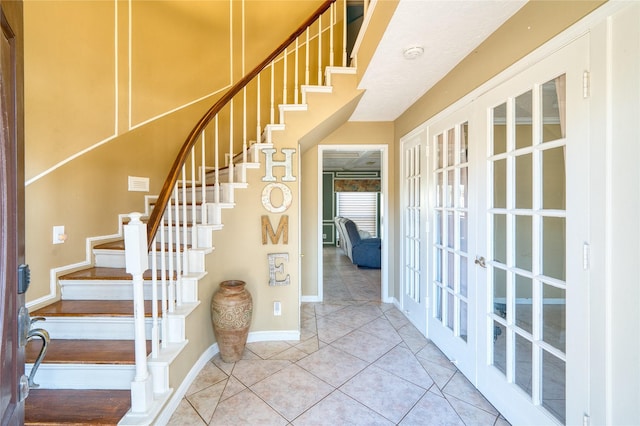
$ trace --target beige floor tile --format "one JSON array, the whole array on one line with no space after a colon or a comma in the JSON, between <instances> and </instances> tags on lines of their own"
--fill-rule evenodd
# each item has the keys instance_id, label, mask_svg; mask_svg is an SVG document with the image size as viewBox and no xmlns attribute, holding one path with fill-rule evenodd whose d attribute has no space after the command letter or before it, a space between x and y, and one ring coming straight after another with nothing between
<instances>
[{"instance_id":1,"label":"beige floor tile","mask_svg":"<svg viewBox=\"0 0 640 426\"><path fill-rule=\"evenodd\" d=\"M435 383L411 351L405 348L395 347L375 362L374 364L380 368L401 378L421 387L427 390Z\"/></svg>"},{"instance_id":2,"label":"beige floor tile","mask_svg":"<svg viewBox=\"0 0 640 426\"><path fill-rule=\"evenodd\" d=\"M342 425L365 426L382 426L393 425L393 422L386 419L374 411L366 407L339 391L335 391L300 416L291 423L296 426L327 426Z\"/></svg>"},{"instance_id":3,"label":"beige floor tile","mask_svg":"<svg viewBox=\"0 0 640 426\"><path fill-rule=\"evenodd\" d=\"M369 365L368 363L331 346L327 346L297 362L297 365L303 368L333 386L338 387Z\"/></svg>"},{"instance_id":4,"label":"beige floor tile","mask_svg":"<svg viewBox=\"0 0 640 426\"><path fill-rule=\"evenodd\" d=\"M171 417L167 425L170 426L203 426L207 424L204 421L198 414L191 404L185 399L182 399L178 406Z\"/></svg>"},{"instance_id":5,"label":"beige floor tile","mask_svg":"<svg viewBox=\"0 0 640 426\"><path fill-rule=\"evenodd\" d=\"M297 365L292 365L284 369L253 385L250 389L263 400L266 402L285 418L291 421L314 405L335 389Z\"/></svg>"},{"instance_id":6,"label":"beige floor tile","mask_svg":"<svg viewBox=\"0 0 640 426\"><path fill-rule=\"evenodd\" d=\"M425 337L417 330L413 324L408 324L397 330L399 334L412 352L417 353L425 347L430 341Z\"/></svg>"},{"instance_id":7,"label":"beige floor tile","mask_svg":"<svg viewBox=\"0 0 640 426\"><path fill-rule=\"evenodd\" d=\"M325 318L317 318L318 336L319 340L325 343L331 343L340 338L353 331L355 327L347 325Z\"/></svg>"},{"instance_id":8,"label":"beige floor tile","mask_svg":"<svg viewBox=\"0 0 640 426\"><path fill-rule=\"evenodd\" d=\"M239 381L239 380L232 376L227 380L223 393L220 398L220 401L227 399L239 393L248 388Z\"/></svg>"},{"instance_id":9,"label":"beige floor tile","mask_svg":"<svg viewBox=\"0 0 640 426\"><path fill-rule=\"evenodd\" d=\"M281 416L272 408L248 389L247 389L232 397L220 402L211 419L210 425L271 425L275 426L282 425L287 425L288 421Z\"/></svg>"},{"instance_id":10,"label":"beige floor tile","mask_svg":"<svg viewBox=\"0 0 640 426\"><path fill-rule=\"evenodd\" d=\"M453 369L444 367L439 364L431 362L421 358L417 358L425 370L433 380L439 390L442 390L457 371ZM452 366L454 364L449 364Z\"/></svg>"},{"instance_id":11,"label":"beige floor tile","mask_svg":"<svg viewBox=\"0 0 640 426\"><path fill-rule=\"evenodd\" d=\"M483 426L493 426L497 420L498 414L485 411L473 405L467 403L449 395L445 395L447 399L457 413L466 425Z\"/></svg>"},{"instance_id":12,"label":"beige floor tile","mask_svg":"<svg viewBox=\"0 0 640 426\"><path fill-rule=\"evenodd\" d=\"M188 400L192 405L203 420L207 423L209 422L225 389L226 381L222 381L187 397Z\"/></svg>"},{"instance_id":13,"label":"beige floor tile","mask_svg":"<svg viewBox=\"0 0 640 426\"><path fill-rule=\"evenodd\" d=\"M190 386L186 393L187 397L188 396L212 385L227 379L228 375L214 364L211 362L207 362Z\"/></svg>"},{"instance_id":14,"label":"beige floor tile","mask_svg":"<svg viewBox=\"0 0 640 426\"><path fill-rule=\"evenodd\" d=\"M451 396L475 406L493 414L498 415L499 413L469 381L458 371L441 391L446 395L444 396Z\"/></svg>"},{"instance_id":15,"label":"beige floor tile","mask_svg":"<svg viewBox=\"0 0 640 426\"><path fill-rule=\"evenodd\" d=\"M386 318L380 317L366 324L359 328L359 330L368 333L377 337L391 342L392 343L397 344L403 341L402 338L395 329Z\"/></svg>"},{"instance_id":16,"label":"beige floor tile","mask_svg":"<svg viewBox=\"0 0 640 426\"><path fill-rule=\"evenodd\" d=\"M261 342L257 342L247 343L246 347L252 352L256 354L263 359L268 359L272 358L277 354L285 351L292 347L288 343L281 341L265 341Z\"/></svg>"},{"instance_id":17,"label":"beige floor tile","mask_svg":"<svg viewBox=\"0 0 640 426\"><path fill-rule=\"evenodd\" d=\"M427 392L420 400L402 420L400 424L407 426L441 425L444 426L465 426L462 420L447 400L431 392Z\"/></svg>"},{"instance_id":18,"label":"beige floor tile","mask_svg":"<svg viewBox=\"0 0 640 426\"><path fill-rule=\"evenodd\" d=\"M291 362L286 360L241 360L237 362L233 372L233 376L246 386L249 387L258 382L291 365Z\"/></svg>"},{"instance_id":19,"label":"beige floor tile","mask_svg":"<svg viewBox=\"0 0 640 426\"><path fill-rule=\"evenodd\" d=\"M396 423L404 417L424 394L425 390L375 366L370 366L343 385L340 390L362 404L374 410L386 418Z\"/></svg>"},{"instance_id":20,"label":"beige floor tile","mask_svg":"<svg viewBox=\"0 0 640 426\"><path fill-rule=\"evenodd\" d=\"M333 346L361 359L369 362L373 362L390 350L395 346L393 343L376 337L358 330L357 330L341 338L332 343Z\"/></svg>"},{"instance_id":21,"label":"beige floor tile","mask_svg":"<svg viewBox=\"0 0 640 426\"><path fill-rule=\"evenodd\" d=\"M296 348L308 354L309 354L313 353L319 349L319 344L317 336L313 337L303 341L301 338L301 343L298 344L294 347Z\"/></svg>"},{"instance_id":22,"label":"beige floor tile","mask_svg":"<svg viewBox=\"0 0 640 426\"><path fill-rule=\"evenodd\" d=\"M291 347L286 350L271 357L271 359L288 360L295 363L297 361L309 355L307 353L295 347Z\"/></svg>"}]
</instances>

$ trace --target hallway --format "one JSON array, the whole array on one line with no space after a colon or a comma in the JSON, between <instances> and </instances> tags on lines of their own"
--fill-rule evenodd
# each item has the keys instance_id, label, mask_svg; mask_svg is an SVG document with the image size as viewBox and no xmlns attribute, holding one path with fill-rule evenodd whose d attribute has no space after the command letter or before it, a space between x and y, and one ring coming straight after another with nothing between
<instances>
[{"instance_id":1,"label":"hallway","mask_svg":"<svg viewBox=\"0 0 640 426\"><path fill-rule=\"evenodd\" d=\"M248 343L242 360L231 364L223 363L217 355L202 370L190 387L170 421L171 425L324 425L348 424L357 425L509 425L495 409L428 339L424 338L393 305L380 303L380 270L360 270L336 249L325 250L325 303L306 303L302 305L301 341Z\"/></svg>"}]
</instances>

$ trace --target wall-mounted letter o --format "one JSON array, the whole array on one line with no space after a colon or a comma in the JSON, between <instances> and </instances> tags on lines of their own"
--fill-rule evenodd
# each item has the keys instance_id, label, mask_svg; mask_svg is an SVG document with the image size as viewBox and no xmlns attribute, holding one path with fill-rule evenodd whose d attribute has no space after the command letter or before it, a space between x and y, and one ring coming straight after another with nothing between
<instances>
[{"instance_id":1,"label":"wall-mounted letter o","mask_svg":"<svg viewBox=\"0 0 640 426\"><path fill-rule=\"evenodd\" d=\"M280 213L285 211L291 206L292 202L292 194L290 189L285 185L281 183L271 183L266 185L262 192L262 203L265 208L270 212L275 213ZM272 204L271 199L271 193L274 188L279 188L282 192L283 200L281 205L277 207Z\"/></svg>"}]
</instances>

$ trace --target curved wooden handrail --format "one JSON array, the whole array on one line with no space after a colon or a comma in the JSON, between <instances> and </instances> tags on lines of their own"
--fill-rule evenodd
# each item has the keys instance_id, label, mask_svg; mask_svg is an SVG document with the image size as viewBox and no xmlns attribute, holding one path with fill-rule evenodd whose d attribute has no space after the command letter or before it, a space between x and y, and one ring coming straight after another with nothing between
<instances>
[{"instance_id":1,"label":"curved wooden handrail","mask_svg":"<svg viewBox=\"0 0 640 426\"><path fill-rule=\"evenodd\" d=\"M336 0L326 0L305 22L257 66L229 89L202 117L191 131L180 149L164 183L148 222L147 229L148 247L150 248L161 221L163 213L171 197L171 193L177 182L180 171L202 131L230 100L234 98L237 94L293 42L331 6Z\"/></svg>"}]
</instances>

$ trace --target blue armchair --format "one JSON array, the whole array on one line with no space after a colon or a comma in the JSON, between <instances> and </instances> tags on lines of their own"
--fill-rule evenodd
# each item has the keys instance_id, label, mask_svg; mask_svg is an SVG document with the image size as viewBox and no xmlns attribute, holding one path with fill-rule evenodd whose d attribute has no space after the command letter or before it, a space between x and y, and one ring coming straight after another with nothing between
<instances>
[{"instance_id":1,"label":"blue armchair","mask_svg":"<svg viewBox=\"0 0 640 426\"><path fill-rule=\"evenodd\" d=\"M381 268L381 240L378 238L361 238L356 225L353 221L346 219L344 223L345 230L351 246L352 262L360 267L375 268Z\"/></svg>"}]
</instances>

